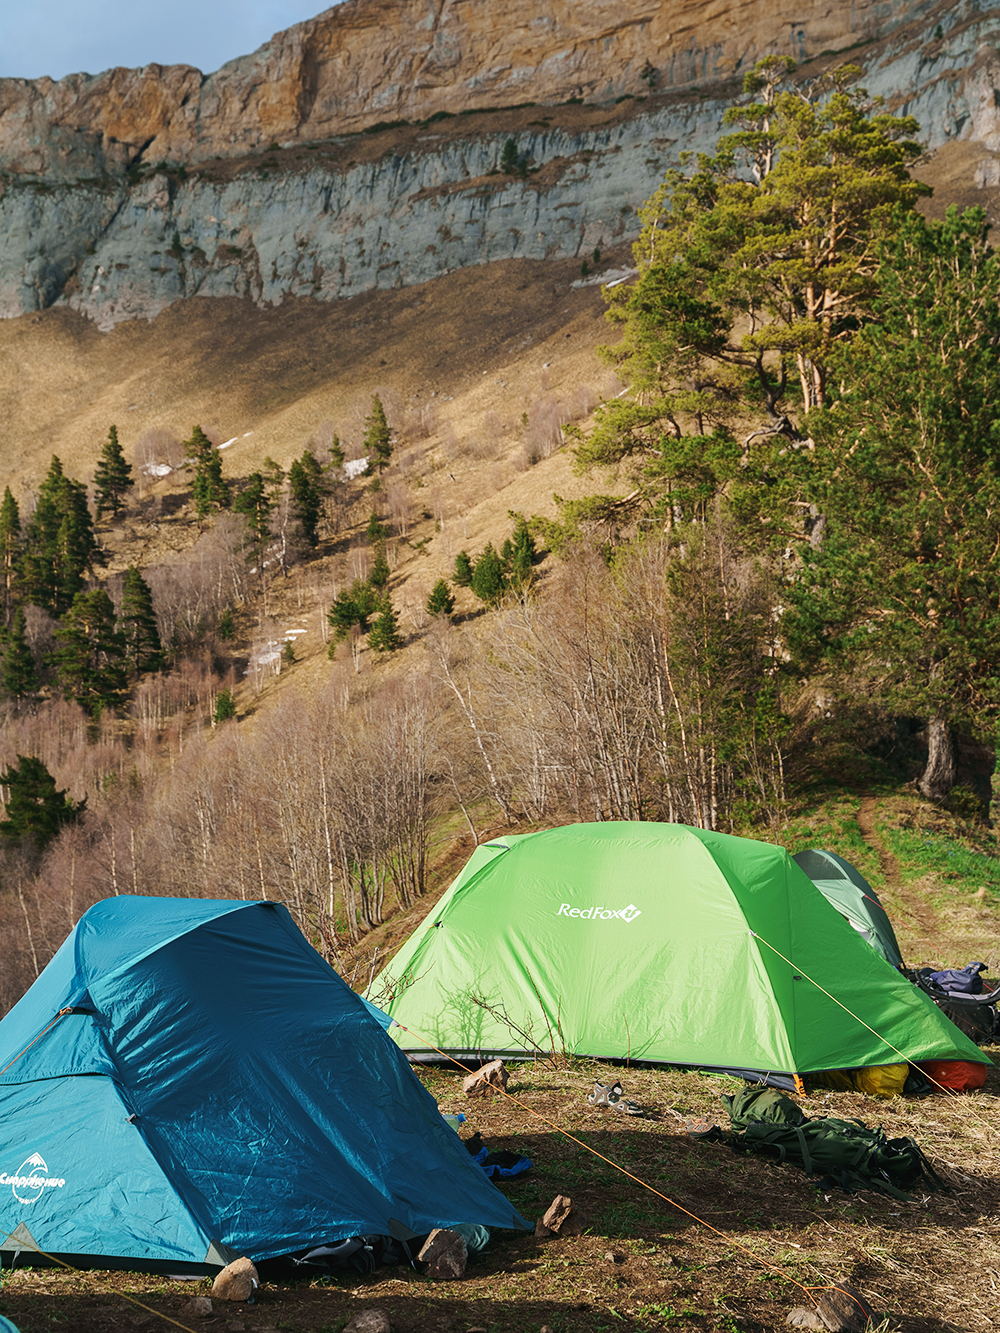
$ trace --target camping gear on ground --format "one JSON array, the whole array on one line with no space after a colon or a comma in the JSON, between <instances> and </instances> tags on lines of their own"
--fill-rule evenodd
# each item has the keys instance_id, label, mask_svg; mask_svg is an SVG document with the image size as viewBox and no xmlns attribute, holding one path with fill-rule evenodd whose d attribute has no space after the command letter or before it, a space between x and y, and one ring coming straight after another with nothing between
<instances>
[{"instance_id":1,"label":"camping gear on ground","mask_svg":"<svg viewBox=\"0 0 1000 1333\"><path fill-rule=\"evenodd\" d=\"M852 1070L823 1071L809 1075L806 1081L807 1089L826 1088L843 1091L858 1091L875 1098L886 1099L903 1094L911 1066L905 1062Z\"/></svg>"},{"instance_id":2,"label":"camping gear on ground","mask_svg":"<svg viewBox=\"0 0 1000 1333\"><path fill-rule=\"evenodd\" d=\"M530 1225L476 1167L401 1053L363 1003L307 942L284 907L275 903L119 896L91 907L26 994L0 1024L0 1251L36 1263L36 1247L74 1263L179 1273L215 1271L242 1254L257 1261L361 1235L414 1236L461 1222L528 1230Z\"/></svg>"},{"instance_id":3,"label":"camping gear on ground","mask_svg":"<svg viewBox=\"0 0 1000 1333\"><path fill-rule=\"evenodd\" d=\"M515 1153L509 1150L491 1150L485 1145L472 1159L492 1181L511 1179L525 1173L533 1167L533 1161L525 1155Z\"/></svg>"},{"instance_id":4,"label":"camping gear on ground","mask_svg":"<svg viewBox=\"0 0 1000 1333\"><path fill-rule=\"evenodd\" d=\"M976 1049L932 1003L873 951L780 846L679 825L608 821L496 838L478 847L459 876L382 973L383 992L393 995L387 1010L400 1024L389 1033L414 1061L427 1058L429 1044L460 1061L552 1053L660 1063L744 1073L755 1080L782 1077L787 1087L807 1071L877 1066L902 1059L982 1059Z\"/></svg>"},{"instance_id":5,"label":"camping gear on ground","mask_svg":"<svg viewBox=\"0 0 1000 1333\"><path fill-rule=\"evenodd\" d=\"M960 977L959 987L971 968L983 967L983 964L970 964L968 968L936 973L927 968L909 970L904 974L929 997L965 1035L978 1044L991 1043L1000 1033L1000 1019L996 1006L1000 996L1000 987L988 992L982 991L982 983L977 973L970 977L972 986L978 980L982 994L959 988L948 989L947 977ZM935 978L946 977L946 983L943 987Z\"/></svg>"},{"instance_id":6,"label":"camping gear on ground","mask_svg":"<svg viewBox=\"0 0 1000 1333\"><path fill-rule=\"evenodd\" d=\"M918 1068L933 1081L934 1091L943 1088L953 1091L970 1091L979 1089L985 1085L987 1068L985 1064L962 1061L945 1061L931 1060L918 1062Z\"/></svg>"},{"instance_id":7,"label":"camping gear on ground","mask_svg":"<svg viewBox=\"0 0 1000 1333\"><path fill-rule=\"evenodd\" d=\"M606 1106L618 1110L625 1115L641 1117L645 1114L644 1110L638 1103L624 1098L622 1084L618 1081L611 1085L604 1085L595 1080L593 1091L589 1094L587 1100L593 1106Z\"/></svg>"},{"instance_id":8,"label":"camping gear on ground","mask_svg":"<svg viewBox=\"0 0 1000 1333\"><path fill-rule=\"evenodd\" d=\"M835 853L820 849L810 849L793 854L793 859L831 904L873 948L895 968L902 969L903 961L892 925L876 893L857 869L848 861Z\"/></svg>"},{"instance_id":9,"label":"camping gear on ground","mask_svg":"<svg viewBox=\"0 0 1000 1333\"><path fill-rule=\"evenodd\" d=\"M427 1238L422 1236L398 1237L373 1235L352 1237L331 1244L315 1247L301 1254L284 1256L262 1263L262 1271L270 1278L303 1277L303 1268L325 1273L354 1273L367 1277L380 1268L407 1264L416 1269L416 1258ZM469 1256L484 1251L491 1240L487 1228L474 1224L455 1224L449 1229L464 1238Z\"/></svg>"},{"instance_id":10,"label":"camping gear on ground","mask_svg":"<svg viewBox=\"0 0 1000 1333\"><path fill-rule=\"evenodd\" d=\"M493 1180L509 1179L524 1173L533 1167L533 1161L525 1156L506 1150L493 1151L483 1142L481 1133L477 1131L464 1142L466 1149L474 1161Z\"/></svg>"},{"instance_id":11,"label":"camping gear on ground","mask_svg":"<svg viewBox=\"0 0 1000 1333\"><path fill-rule=\"evenodd\" d=\"M972 962L962 969L947 969L929 973L928 980L949 994L960 994L979 995L983 993L983 980L981 974L986 971L986 964L982 962Z\"/></svg>"},{"instance_id":12,"label":"camping gear on ground","mask_svg":"<svg viewBox=\"0 0 1000 1333\"><path fill-rule=\"evenodd\" d=\"M916 1143L910 1138L889 1139L881 1128L871 1129L859 1121L827 1117L807 1118L797 1104L774 1089L751 1088L741 1093L720 1097L730 1116L734 1136L723 1136L734 1151L751 1152L800 1166L809 1176L821 1176L820 1189L835 1186L849 1193L861 1189L874 1189L900 1199L910 1199L909 1191L917 1187L946 1188Z\"/></svg>"}]
</instances>

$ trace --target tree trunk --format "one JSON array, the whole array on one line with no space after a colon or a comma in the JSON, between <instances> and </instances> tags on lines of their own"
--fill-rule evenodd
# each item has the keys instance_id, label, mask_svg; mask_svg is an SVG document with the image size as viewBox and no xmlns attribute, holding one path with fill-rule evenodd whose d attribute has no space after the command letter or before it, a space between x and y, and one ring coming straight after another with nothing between
<instances>
[{"instance_id":1,"label":"tree trunk","mask_svg":"<svg viewBox=\"0 0 1000 1333\"><path fill-rule=\"evenodd\" d=\"M938 718L929 720L927 728L928 742L928 758L926 767L918 785L921 795L938 805L947 799L955 782L956 770L953 738L946 720Z\"/></svg>"}]
</instances>

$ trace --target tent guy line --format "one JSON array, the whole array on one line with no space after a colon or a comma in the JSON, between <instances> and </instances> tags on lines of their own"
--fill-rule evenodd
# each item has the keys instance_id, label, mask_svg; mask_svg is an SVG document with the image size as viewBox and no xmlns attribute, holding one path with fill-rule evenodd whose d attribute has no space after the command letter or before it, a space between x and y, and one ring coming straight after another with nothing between
<instances>
[{"instance_id":1,"label":"tent guy line","mask_svg":"<svg viewBox=\"0 0 1000 1333\"><path fill-rule=\"evenodd\" d=\"M147 1305L123 1291L117 1291L112 1294L128 1302L139 1309L154 1315L186 1333L196 1333L194 1329L180 1323L171 1317ZM56 1255L49 1254L28 1238L21 1236L16 1243L27 1245L37 1254L67 1271L81 1277L85 1276L81 1270L67 1263ZM14 1240L14 1233L0 1233L5 1241Z\"/></svg>"},{"instance_id":2,"label":"tent guy line","mask_svg":"<svg viewBox=\"0 0 1000 1333\"><path fill-rule=\"evenodd\" d=\"M913 1063L911 1059L868 1024L806 973L797 968L772 944L757 932L751 931L749 933L769 948L805 980L808 981L875 1036L884 1043L907 1064ZM954 1089L949 1088L939 1082L926 1070L921 1067L921 1072L925 1078L943 1092L953 1097L961 1095ZM973 1116L972 1118L989 1130L993 1128L984 1118Z\"/></svg>"},{"instance_id":3,"label":"tent guy line","mask_svg":"<svg viewBox=\"0 0 1000 1333\"><path fill-rule=\"evenodd\" d=\"M832 1289L824 1286L808 1287L796 1280L740 1242L727 1235L709 1223L596 1149L581 1140L537 1110L527 1105L504 1088L494 1087L499 1092L520 1108L549 1126L570 1141L586 1150L622 1174L717 1236L727 1244L742 1251L771 1272L798 1287L816 1304L811 1292ZM440 1050L421 1034L396 1021L396 1025L423 1044L431 1051L442 1056L449 1062L470 1073L475 1071L454 1056Z\"/></svg>"},{"instance_id":4,"label":"tent guy line","mask_svg":"<svg viewBox=\"0 0 1000 1333\"><path fill-rule=\"evenodd\" d=\"M69 1006L60 1010L50 1022L16 1055L0 1071L0 1077L7 1073L10 1068L51 1028L64 1016L74 1012L73 1006Z\"/></svg>"}]
</instances>

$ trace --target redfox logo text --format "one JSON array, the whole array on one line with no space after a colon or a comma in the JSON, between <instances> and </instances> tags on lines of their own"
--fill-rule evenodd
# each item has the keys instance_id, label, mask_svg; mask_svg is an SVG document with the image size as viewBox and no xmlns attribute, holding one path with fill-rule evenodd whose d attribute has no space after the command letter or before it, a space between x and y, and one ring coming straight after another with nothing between
<instances>
[{"instance_id":1,"label":"redfox logo text","mask_svg":"<svg viewBox=\"0 0 1000 1333\"><path fill-rule=\"evenodd\" d=\"M628 923L634 921L642 912L632 903L625 908L616 911L608 908L591 908L585 909L573 908L567 903L562 903L557 912L557 916L564 916L582 919L599 920L619 919Z\"/></svg>"}]
</instances>

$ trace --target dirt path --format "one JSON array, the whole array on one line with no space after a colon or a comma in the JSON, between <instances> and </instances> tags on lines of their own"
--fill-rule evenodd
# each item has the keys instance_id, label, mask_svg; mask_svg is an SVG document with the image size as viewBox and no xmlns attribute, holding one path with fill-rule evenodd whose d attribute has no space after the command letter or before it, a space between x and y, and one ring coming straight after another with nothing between
<instances>
[{"instance_id":1,"label":"dirt path","mask_svg":"<svg viewBox=\"0 0 1000 1333\"><path fill-rule=\"evenodd\" d=\"M860 831L864 841L877 853L886 882L886 889L895 900L898 906L914 923L918 932L917 939L923 943L931 943L936 935L937 924L935 915L918 890L905 884L897 860L881 840L876 829L875 817L877 798L871 795L864 795L861 800L857 818Z\"/></svg>"}]
</instances>

